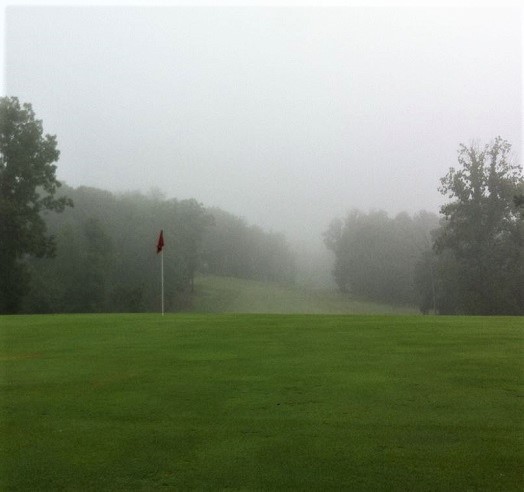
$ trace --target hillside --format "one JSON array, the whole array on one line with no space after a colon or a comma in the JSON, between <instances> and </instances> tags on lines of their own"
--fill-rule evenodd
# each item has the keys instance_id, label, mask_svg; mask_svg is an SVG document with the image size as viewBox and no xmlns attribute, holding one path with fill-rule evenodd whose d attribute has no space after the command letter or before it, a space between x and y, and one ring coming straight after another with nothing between
<instances>
[{"instance_id":1,"label":"hillside","mask_svg":"<svg viewBox=\"0 0 524 492\"><path fill-rule=\"evenodd\" d=\"M196 296L193 305L192 311L206 313L264 313L287 314L417 314L419 310L410 306L397 306L377 303L354 299L335 291L327 290L316 290L293 286L285 286L274 283L212 276L200 276L195 281Z\"/></svg>"}]
</instances>

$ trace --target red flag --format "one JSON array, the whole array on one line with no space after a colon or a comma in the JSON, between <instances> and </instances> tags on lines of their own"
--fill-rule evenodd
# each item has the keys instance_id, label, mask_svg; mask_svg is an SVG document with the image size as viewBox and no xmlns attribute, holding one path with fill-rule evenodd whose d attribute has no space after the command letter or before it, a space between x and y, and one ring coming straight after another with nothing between
<instances>
[{"instance_id":1,"label":"red flag","mask_svg":"<svg viewBox=\"0 0 524 492\"><path fill-rule=\"evenodd\" d=\"M164 246L163 230L161 230L160 233L157 244L157 254L161 252Z\"/></svg>"}]
</instances>

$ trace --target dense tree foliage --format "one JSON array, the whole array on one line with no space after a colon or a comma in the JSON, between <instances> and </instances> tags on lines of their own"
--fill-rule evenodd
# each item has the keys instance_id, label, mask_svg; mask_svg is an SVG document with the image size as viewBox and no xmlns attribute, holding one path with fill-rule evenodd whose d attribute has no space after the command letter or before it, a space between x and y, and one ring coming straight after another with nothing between
<instances>
[{"instance_id":1,"label":"dense tree foliage","mask_svg":"<svg viewBox=\"0 0 524 492\"><path fill-rule=\"evenodd\" d=\"M213 217L215 226L207 229L204 235L202 257L204 270L211 274L257 280L281 282L292 282L295 277L296 269L293 256L282 234L266 232L256 226L250 226L242 219L220 209L214 208L208 210Z\"/></svg>"},{"instance_id":2,"label":"dense tree foliage","mask_svg":"<svg viewBox=\"0 0 524 492\"><path fill-rule=\"evenodd\" d=\"M412 218L403 213L391 220L385 212L362 213L354 210L343 220L335 219L324 235L325 243L335 254L334 277L340 290L374 300L417 303L424 314L431 311L443 314L524 314L524 203L523 196L524 184L521 166L512 162L510 144L499 137L485 147L460 145L458 156L459 168L451 168L441 180L440 192L451 200L441 208L442 217L439 224L435 215L422 213Z\"/></svg>"},{"instance_id":3,"label":"dense tree foliage","mask_svg":"<svg viewBox=\"0 0 524 492\"><path fill-rule=\"evenodd\" d=\"M324 234L325 245L335 253L334 277L340 290L372 300L399 303L418 303L419 292L415 289L415 271L423 253L430 250L429 231L437 225L439 219L434 215L423 211L411 218L407 213L402 213L391 219L384 211L365 213L355 210L347 215L344 220L335 219Z\"/></svg>"},{"instance_id":4,"label":"dense tree foliage","mask_svg":"<svg viewBox=\"0 0 524 492\"><path fill-rule=\"evenodd\" d=\"M523 181L522 168L511 161L511 145L499 137L491 143L482 147L475 145L467 147L461 144L458 155L459 169L451 168L446 176L442 178L440 192L451 200L440 209L443 216L441 226L435 234L435 247L438 284L438 310L442 313L485 314L524 314L524 227L521 204L519 198L522 194Z\"/></svg>"},{"instance_id":5,"label":"dense tree foliage","mask_svg":"<svg viewBox=\"0 0 524 492\"><path fill-rule=\"evenodd\" d=\"M159 192L114 194L94 188L61 186L54 175L59 154L55 137L43 133L42 122L37 120L30 104L20 104L17 98L0 97L0 313L27 312L63 312L154 311L160 308L160 264L155 247L160 228L165 232L164 260L166 310L177 310L191 306L195 274L200 273L276 282L293 282L297 274L295 260L283 235L264 231L240 218L217 208L207 209L195 200L167 200ZM458 168L452 168L441 180L440 192L450 200L441 209L441 221L433 214L422 212L413 216L402 213L393 218L383 211L364 213L354 209L343 219L335 219L324 234L324 243L335 255L333 275L340 291L379 302L418 304L422 312L450 314L524 314L524 182L521 166L512 161L510 144L499 137L486 146L459 146Z\"/></svg>"},{"instance_id":6,"label":"dense tree foliage","mask_svg":"<svg viewBox=\"0 0 524 492\"><path fill-rule=\"evenodd\" d=\"M54 253L55 244L52 237L46 234L46 225L41 213L46 210L59 212L72 203L65 195L55 199L55 193L60 185L55 176L56 167L53 163L58 160L59 152L55 136L44 135L42 122L36 119L31 105L27 103L21 105L17 97L1 97L0 102L0 313L11 313L17 311L29 284L30 278L24 258L28 255L39 257L51 257Z\"/></svg>"},{"instance_id":7,"label":"dense tree foliage","mask_svg":"<svg viewBox=\"0 0 524 492\"><path fill-rule=\"evenodd\" d=\"M177 310L191 307L193 280L198 272L253 278L244 274L245 258L250 258L258 268L250 272L258 278L277 279L276 266L280 258L280 280L284 280L283 272L292 270L290 253L283 243L275 240L275 236L247 225L240 219L218 209L208 210L195 200L167 200L157 192L147 195L132 193L117 195L98 189L82 187L75 189L64 186L61 191L74 199L75 207L58 216L46 216L49 228L56 236L57 247L56 258L30 261L33 277L32 287L23 307L26 312L123 312L154 311L160 309L160 263L155 247L160 229L164 230L165 241L164 258L166 310Z\"/></svg>"},{"instance_id":8,"label":"dense tree foliage","mask_svg":"<svg viewBox=\"0 0 524 492\"><path fill-rule=\"evenodd\" d=\"M83 312L156 310L160 304L160 263L156 253L155 245L160 229L164 229L166 244L164 252L166 309L176 309L187 302L192 280L196 270L196 260L203 231L212 221L202 205L193 200L165 200L160 197L147 197L137 192L116 196L106 191L83 187L74 189L64 186L64 191L75 200L75 208L67 211L60 216L46 217L50 229L55 233L57 240L56 259L31 262L36 281L24 305L27 311L54 312Z\"/></svg>"}]
</instances>

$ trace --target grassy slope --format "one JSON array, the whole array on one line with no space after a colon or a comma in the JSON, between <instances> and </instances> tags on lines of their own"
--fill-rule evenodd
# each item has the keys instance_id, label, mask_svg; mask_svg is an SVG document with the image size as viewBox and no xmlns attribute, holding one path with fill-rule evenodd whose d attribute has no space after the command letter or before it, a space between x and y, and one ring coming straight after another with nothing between
<instances>
[{"instance_id":1,"label":"grassy slope","mask_svg":"<svg viewBox=\"0 0 524 492\"><path fill-rule=\"evenodd\" d=\"M307 289L293 286L286 287L277 284L231 278L207 276L209 277L198 277L195 282L196 297L193 308L194 312L229 313L329 314L361 314L365 313L380 314L415 314L419 311L410 306L395 306L351 299L337 292Z\"/></svg>"},{"instance_id":2,"label":"grassy slope","mask_svg":"<svg viewBox=\"0 0 524 492\"><path fill-rule=\"evenodd\" d=\"M32 490L132 490L206 488L260 489L449 490L521 490L523 457L522 424L522 318L381 317L375 316L170 315L163 318L155 315L1 317L3 379L1 463L1 489Z\"/></svg>"}]
</instances>

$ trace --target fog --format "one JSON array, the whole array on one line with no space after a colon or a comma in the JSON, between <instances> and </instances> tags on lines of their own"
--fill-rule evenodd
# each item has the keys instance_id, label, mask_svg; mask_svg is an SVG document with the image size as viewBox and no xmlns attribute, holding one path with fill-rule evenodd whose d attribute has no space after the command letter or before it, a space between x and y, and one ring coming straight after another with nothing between
<instances>
[{"instance_id":1,"label":"fog","mask_svg":"<svg viewBox=\"0 0 524 492\"><path fill-rule=\"evenodd\" d=\"M331 220L352 208L415 212L423 208L436 213L443 200L437 190L439 180L456 161L458 143L487 142L500 135L512 143L517 155L521 148L522 10L515 8L464 9L366 8L86 7L12 7L6 11L4 92L32 104L47 133L56 134L61 155L56 176L71 186L87 185L115 191L161 189L168 197L195 198L207 206L218 206L268 230L284 232L291 240L321 246L321 235Z\"/></svg>"}]
</instances>

